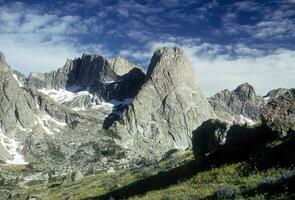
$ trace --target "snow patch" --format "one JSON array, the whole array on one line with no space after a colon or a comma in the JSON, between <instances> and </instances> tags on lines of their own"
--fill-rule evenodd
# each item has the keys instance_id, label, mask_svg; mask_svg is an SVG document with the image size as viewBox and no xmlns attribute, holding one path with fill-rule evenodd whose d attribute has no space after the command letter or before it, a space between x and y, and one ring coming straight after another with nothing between
<instances>
[{"instance_id":1,"label":"snow patch","mask_svg":"<svg viewBox=\"0 0 295 200\"><path fill-rule=\"evenodd\" d=\"M46 126L48 126L47 121L42 119L36 115L35 116L42 128L46 133L50 135L54 135L54 133Z\"/></svg>"},{"instance_id":2,"label":"snow patch","mask_svg":"<svg viewBox=\"0 0 295 200\"><path fill-rule=\"evenodd\" d=\"M32 132L32 129L28 128L25 128L19 124L17 124L16 127L22 131L27 132Z\"/></svg>"},{"instance_id":3,"label":"snow patch","mask_svg":"<svg viewBox=\"0 0 295 200\"><path fill-rule=\"evenodd\" d=\"M23 85L19 80L17 75L15 74L13 74L14 79L18 82L19 87L25 87Z\"/></svg>"},{"instance_id":4,"label":"snow patch","mask_svg":"<svg viewBox=\"0 0 295 200\"><path fill-rule=\"evenodd\" d=\"M51 122L60 127L63 127L67 125L66 123L58 121L57 120L53 118L49 115L46 114L41 117L40 117L36 115L35 116L35 117L40 125L41 125L42 129L48 134L50 135L54 135L54 134L49 127L49 122ZM60 132L60 130L59 130L55 132ZM56 130L56 129L57 128L53 129Z\"/></svg>"},{"instance_id":5,"label":"snow patch","mask_svg":"<svg viewBox=\"0 0 295 200\"><path fill-rule=\"evenodd\" d=\"M93 102L89 105L90 106L86 108L85 106L81 107L78 107L72 108L72 110L77 111L86 110L87 108L94 109L102 109L100 108L110 109L114 108L116 106L126 106L132 103L133 99L132 98L128 98L122 101L114 100L112 100L108 102L102 102L96 103L98 102Z\"/></svg>"},{"instance_id":6,"label":"snow patch","mask_svg":"<svg viewBox=\"0 0 295 200\"><path fill-rule=\"evenodd\" d=\"M270 99L270 97L265 97L263 98L265 102L268 102Z\"/></svg>"},{"instance_id":7,"label":"snow patch","mask_svg":"<svg viewBox=\"0 0 295 200\"><path fill-rule=\"evenodd\" d=\"M68 90L62 89L57 90L53 89L43 89L37 90L40 92L48 96L55 101L59 103L71 102L72 101L76 98L80 96L88 96L90 97L92 102L88 105L83 105L79 107L75 107L71 109L77 111L82 111L88 109L88 108L93 109L101 109L99 108L111 109L115 106L126 106L132 103L133 99L132 98L128 98L122 101L114 100L112 100L108 102L102 102L98 101L97 97L89 92L90 88L86 88L86 90L84 91L78 91L79 87L74 86ZM74 92L77 91L79 92Z\"/></svg>"},{"instance_id":8,"label":"snow patch","mask_svg":"<svg viewBox=\"0 0 295 200\"><path fill-rule=\"evenodd\" d=\"M173 140L172 140L174 145L176 149L179 149L179 147L175 141Z\"/></svg>"},{"instance_id":9,"label":"snow patch","mask_svg":"<svg viewBox=\"0 0 295 200\"><path fill-rule=\"evenodd\" d=\"M117 82L121 82L123 80L118 80L114 81L116 80L113 80L109 81L105 81L106 84L116 83Z\"/></svg>"},{"instance_id":10,"label":"snow patch","mask_svg":"<svg viewBox=\"0 0 295 200\"><path fill-rule=\"evenodd\" d=\"M126 106L131 104L133 100L133 98L126 98L128 99L124 99L123 101L113 100L112 100L109 102L115 106L121 105Z\"/></svg>"},{"instance_id":11,"label":"snow patch","mask_svg":"<svg viewBox=\"0 0 295 200\"><path fill-rule=\"evenodd\" d=\"M242 115L239 115L239 117L238 122L241 123L246 123L250 125L254 125L255 123L253 120L246 117Z\"/></svg>"},{"instance_id":12,"label":"snow patch","mask_svg":"<svg viewBox=\"0 0 295 200\"><path fill-rule=\"evenodd\" d=\"M58 128L54 128L55 131L59 133L60 133L60 130Z\"/></svg>"},{"instance_id":13,"label":"snow patch","mask_svg":"<svg viewBox=\"0 0 295 200\"><path fill-rule=\"evenodd\" d=\"M1 129L0 130L0 143L7 151L7 152L11 155L12 159L5 160L6 164L10 164L19 165L27 164L27 163L24 158L24 156L19 153L18 150L23 148L22 147L14 138L9 138L5 135Z\"/></svg>"},{"instance_id":14,"label":"snow patch","mask_svg":"<svg viewBox=\"0 0 295 200\"><path fill-rule=\"evenodd\" d=\"M71 101L75 98L81 96L86 96L86 95L91 97L92 98L94 96L87 91L73 92L68 90L62 89L57 90L53 89L41 89L37 91L49 96L50 98L59 103L62 103Z\"/></svg>"},{"instance_id":15,"label":"snow patch","mask_svg":"<svg viewBox=\"0 0 295 200\"><path fill-rule=\"evenodd\" d=\"M87 109L83 106L84 107L75 107L71 109L74 111L82 111Z\"/></svg>"},{"instance_id":16,"label":"snow patch","mask_svg":"<svg viewBox=\"0 0 295 200\"><path fill-rule=\"evenodd\" d=\"M102 108L113 108L114 106L114 104L106 102L102 102L98 104L94 103L91 103L91 108L95 109Z\"/></svg>"}]
</instances>

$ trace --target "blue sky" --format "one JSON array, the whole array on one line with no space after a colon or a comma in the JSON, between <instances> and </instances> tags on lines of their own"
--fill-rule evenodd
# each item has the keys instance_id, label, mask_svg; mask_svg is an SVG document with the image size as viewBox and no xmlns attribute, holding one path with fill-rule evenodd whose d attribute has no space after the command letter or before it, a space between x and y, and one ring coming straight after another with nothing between
<instances>
[{"instance_id":1,"label":"blue sky","mask_svg":"<svg viewBox=\"0 0 295 200\"><path fill-rule=\"evenodd\" d=\"M254 86L259 94L263 94L271 89L281 87L294 87L295 75L295 0L256 0L234 1L227 0L219 1L185 0L126 0L122 1L114 0L80 0L72 1L50 0L45 1L37 0L25 0L21 1L5 0L0 0L0 50L5 53L8 63L14 68L27 75L30 71L38 71L42 72L54 70L62 66L67 58L79 57L83 53L94 53L103 55L110 58L121 55L142 66L148 66L153 51L157 48L163 46L179 46L184 48L197 72L199 84L204 93L209 96L225 88L233 89L239 84L247 81Z\"/></svg>"}]
</instances>

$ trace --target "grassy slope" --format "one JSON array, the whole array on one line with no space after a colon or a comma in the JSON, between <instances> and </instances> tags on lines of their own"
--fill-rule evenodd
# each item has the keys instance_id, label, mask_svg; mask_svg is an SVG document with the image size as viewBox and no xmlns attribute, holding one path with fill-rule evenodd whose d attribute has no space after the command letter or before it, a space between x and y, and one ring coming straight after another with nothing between
<instances>
[{"instance_id":1,"label":"grassy slope","mask_svg":"<svg viewBox=\"0 0 295 200\"><path fill-rule=\"evenodd\" d=\"M43 184L32 186L26 189L20 188L17 195L12 199L25 199L30 195L36 195L44 199L110 199L111 196L116 199L126 199L167 200L182 199L186 200L203 199L216 199L216 195L221 196L228 193L236 199L295 199L295 172L294 168L295 156L295 137L287 141L279 140L271 141L260 146L255 158L238 162L224 164L217 166L196 165L192 152L188 151L186 153L166 159L157 164L139 169L128 169L119 171L112 173L102 173L87 177L77 181L66 181L61 185L53 187L52 185Z\"/></svg>"},{"instance_id":2,"label":"grassy slope","mask_svg":"<svg viewBox=\"0 0 295 200\"><path fill-rule=\"evenodd\" d=\"M148 177L155 176L161 172L169 171L177 165L183 165L194 159L191 152L189 152L184 154L173 159L168 159L159 163L159 164L146 167L142 169L124 170L119 171L112 173L108 173L96 174L92 176L89 176L77 181L65 181L62 185L55 187L45 184L37 185L30 187L26 189L18 189L19 196L18 194L14 199L26 199L26 197L30 195L34 195L42 197L42 199L68 199L66 198L79 199L88 198L97 196L102 195L139 180L144 180ZM177 164L175 166L175 162L172 160L177 160Z\"/></svg>"},{"instance_id":3,"label":"grassy slope","mask_svg":"<svg viewBox=\"0 0 295 200\"><path fill-rule=\"evenodd\" d=\"M187 181L181 182L166 189L161 190L157 191L152 191L142 196L137 196L130 199L136 200L140 199L145 200L157 200L164 199L162 200L183 199L191 200L196 199L210 199L211 196L214 200L213 194L220 188L228 188L236 194L235 197L239 199L249 198L258 199L266 199L271 198L260 194L254 195L251 197L244 195L242 195L243 191L250 190L255 188L260 185L258 184L267 178L276 180L283 174L290 170L287 168L272 168L264 171L260 171L254 170L247 173L243 174L243 170L248 167L247 163L235 163L237 164L226 165L216 168L211 169L207 171L201 172L196 175ZM274 199L278 198L278 196L275 196Z\"/></svg>"},{"instance_id":4,"label":"grassy slope","mask_svg":"<svg viewBox=\"0 0 295 200\"><path fill-rule=\"evenodd\" d=\"M280 179L281 175L293 169L286 167L274 167L263 170L251 169L252 167L246 162L241 162L208 169L202 170L189 178L179 179L177 183L165 185L162 189L151 190L151 188L143 188L139 191L137 196L129 197L132 199L160 200L185 199L191 200L196 199L210 199L216 190L222 187L229 188L236 193L236 198L241 199L245 198L242 193L257 187L266 180L275 180ZM170 169L170 161L165 161L158 167L152 167L137 171L123 171L105 174L98 174L75 182L69 181L58 187L54 188L48 188L48 185L42 185L36 186L24 191L21 191L20 195L17 199L25 199L30 194L41 194L42 199L82 199L91 197L94 199L108 199L112 196L118 199L129 192L137 190L145 185L140 184L138 180L145 181L151 177L159 177L158 182L160 189L161 187L161 180L168 182L162 177L169 176L169 173L175 169ZM188 169L187 165L191 165L193 159L191 153L186 153L183 158L178 158L182 165L178 168L184 168ZM271 198L261 194L255 194L248 199L271 199ZM291 199L291 196L283 194L274 196L273 195L272 199ZM120 188L128 187L123 191L120 195ZM113 192L119 190L119 193ZM146 186L149 187L148 183Z\"/></svg>"}]
</instances>

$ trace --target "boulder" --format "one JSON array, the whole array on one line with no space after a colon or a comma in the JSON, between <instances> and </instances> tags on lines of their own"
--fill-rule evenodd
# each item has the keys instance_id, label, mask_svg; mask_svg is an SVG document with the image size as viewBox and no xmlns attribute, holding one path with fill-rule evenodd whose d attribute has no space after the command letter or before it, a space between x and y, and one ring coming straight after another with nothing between
<instances>
[{"instance_id":1,"label":"boulder","mask_svg":"<svg viewBox=\"0 0 295 200\"><path fill-rule=\"evenodd\" d=\"M76 170L72 172L71 175L71 180L74 181L82 179L84 176L80 170Z\"/></svg>"},{"instance_id":2,"label":"boulder","mask_svg":"<svg viewBox=\"0 0 295 200\"><path fill-rule=\"evenodd\" d=\"M230 124L226 122L216 119L212 119L207 121L206 121L196 130L193 133L194 136L192 141L193 149L194 154L197 160L201 160L205 157L209 155L213 152L217 150L221 145L224 145L227 141L226 142L228 132L230 128Z\"/></svg>"},{"instance_id":3,"label":"boulder","mask_svg":"<svg viewBox=\"0 0 295 200\"><path fill-rule=\"evenodd\" d=\"M243 160L249 158L253 150L260 144L273 137L273 132L265 126L254 127L242 126L237 124L231 125L227 122L219 120L207 120L199 127L193 132L193 137L192 142L194 155L197 162L201 162L218 164L232 161L236 161Z\"/></svg>"}]
</instances>

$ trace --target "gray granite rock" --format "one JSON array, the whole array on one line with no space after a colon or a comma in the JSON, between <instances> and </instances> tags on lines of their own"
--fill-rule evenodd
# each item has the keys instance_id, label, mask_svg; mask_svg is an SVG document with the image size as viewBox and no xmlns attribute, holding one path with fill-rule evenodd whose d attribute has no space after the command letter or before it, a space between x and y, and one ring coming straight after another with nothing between
<instances>
[{"instance_id":1,"label":"gray granite rock","mask_svg":"<svg viewBox=\"0 0 295 200\"><path fill-rule=\"evenodd\" d=\"M205 120L216 117L214 112L208 102L204 97L198 87L197 80L194 70L189 61L186 57L183 50L178 48L163 48L155 51L148 69L145 81L132 103L124 112L120 120L114 124L113 128L119 133L122 138L120 143L128 149L135 152L140 155L152 156L153 155L160 155L173 148L183 149L191 147L192 130L196 128Z\"/></svg>"},{"instance_id":2,"label":"gray granite rock","mask_svg":"<svg viewBox=\"0 0 295 200\"><path fill-rule=\"evenodd\" d=\"M0 51L0 63L6 64L6 62L4 54Z\"/></svg>"},{"instance_id":3,"label":"gray granite rock","mask_svg":"<svg viewBox=\"0 0 295 200\"><path fill-rule=\"evenodd\" d=\"M118 76L112 70L109 63L106 59L101 56L95 55L91 55L83 54L82 58L78 58L73 60L68 59L63 67L57 70L50 73L31 73L28 79L28 86L38 88L36 89L49 88L58 89L63 88L71 90L79 89L84 90L87 88L90 90L103 87L107 83L112 82L118 80Z\"/></svg>"},{"instance_id":4,"label":"gray granite rock","mask_svg":"<svg viewBox=\"0 0 295 200\"><path fill-rule=\"evenodd\" d=\"M120 56L119 56L115 58L110 60L111 67L114 72L118 75L121 76L127 73L134 68L139 68L139 67L130 62L124 58Z\"/></svg>"},{"instance_id":5,"label":"gray granite rock","mask_svg":"<svg viewBox=\"0 0 295 200\"><path fill-rule=\"evenodd\" d=\"M234 91L224 90L216 94L208 99L211 105L218 116L220 118L227 121L241 123L248 122L242 119L244 118L249 119L255 121L259 119L259 112L265 103L262 97L256 94L253 87L247 83L244 83L236 88Z\"/></svg>"},{"instance_id":6,"label":"gray granite rock","mask_svg":"<svg viewBox=\"0 0 295 200\"><path fill-rule=\"evenodd\" d=\"M32 88L39 89L65 89L72 92L87 91L96 96L95 100L104 101L109 101L114 99L119 100L123 100L127 98L133 98L142 84L145 77L144 71L122 58L117 58L111 63L101 56L95 55L89 55L83 54L82 58L78 58L73 60L68 59L63 67L50 73L31 73L27 80L27 85ZM114 70L117 70L118 74L116 74Z\"/></svg>"},{"instance_id":7,"label":"gray granite rock","mask_svg":"<svg viewBox=\"0 0 295 200\"><path fill-rule=\"evenodd\" d=\"M26 157L29 160L33 160L35 156L32 156L32 143L27 143L29 138L34 138L34 141L40 141L49 139L48 134L60 131L61 126L66 126L66 123L70 123L75 117L75 113L61 106L45 96L23 85L19 79L20 75L18 75L6 64L2 62L0 65L0 138L1 142L0 146L0 160L4 161L16 159L18 155L22 155L22 163ZM12 162L18 162L21 160L15 160Z\"/></svg>"},{"instance_id":8,"label":"gray granite rock","mask_svg":"<svg viewBox=\"0 0 295 200\"><path fill-rule=\"evenodd\" d=\"M278 97L284 94L289 90L285 88L277 88L279 89L275 89L268 92L264 97L265 100L268 101L269 101Z\"/></svg>"},{"instance_id":9,"label":"gray granite rock","mask_svg":"<svg viewBox=\"0 0 295 200\"><path fill-rule=\"evenodd\" d=\"M289 90L283 94L269 101L263 109L261 109L261 116L262 122L266 124L268 126L273 130L277 132L280 137L283 137L287 135L289 131L295 131L295 89L291 89Z\"/></svg>"}]
</instances>

